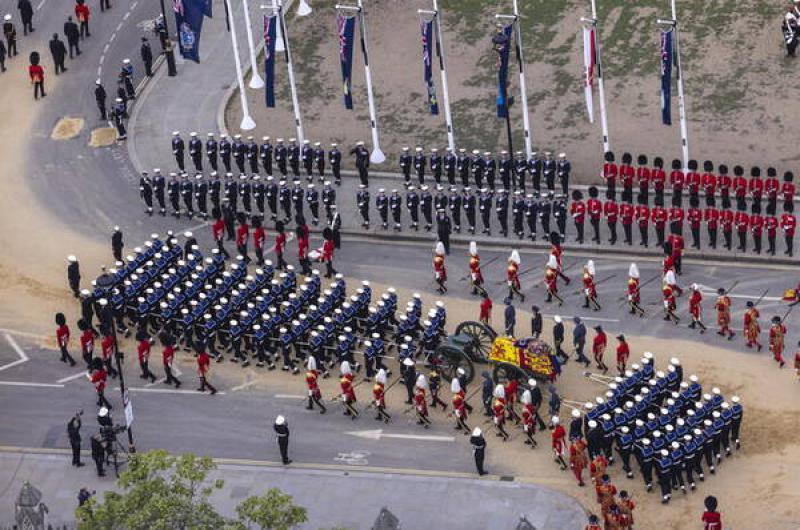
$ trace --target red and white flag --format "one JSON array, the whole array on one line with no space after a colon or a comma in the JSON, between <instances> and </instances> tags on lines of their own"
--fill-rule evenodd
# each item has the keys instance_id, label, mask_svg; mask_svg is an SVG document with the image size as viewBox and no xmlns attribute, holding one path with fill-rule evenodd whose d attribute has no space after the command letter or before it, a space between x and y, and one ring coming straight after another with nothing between
<instances>
[{"instance_id":1,"label":"red and white flag","mask_svg":"<svg viewBox=\"0 0 800 530\"><path fill-rule=\"evenodd\" d=\"M593 90L597 64L595 27L583 27L583 44L584 66L584 89L588 116L590 123L594 123L593 112Z\"/></svg>"}]
</instances>

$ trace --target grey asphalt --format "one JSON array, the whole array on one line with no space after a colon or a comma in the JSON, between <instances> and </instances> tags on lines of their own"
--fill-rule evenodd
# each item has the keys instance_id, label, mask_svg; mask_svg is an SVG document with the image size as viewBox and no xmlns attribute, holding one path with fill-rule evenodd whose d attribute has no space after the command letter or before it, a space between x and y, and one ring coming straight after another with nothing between
<instances>
[{"instance_id":1,"label":"grey asphalt","mask_svg":"<svg viewBox=\"0 0 800 530\"><path fill-rule=\"evenodd\" d=\"M295 503L308 509L308 522L299 528L308 529L342 527L351 530L369 530L384 506L397 517L405 530L422 530L436 526L442 528L480 528L490 530L506 530L514 528L522 514L537 528L545 530L574 530L582 528L586 516L578 504L567 495L536 485L485 479L419 476L394 473L363 472L357 468L330 470L272 467L242 463L222 463L209 478L225 480L225 489L211 496L212 503L226 516L235 516L235 506L247 497L260 494L276 484L292 496ZM0 510L7 515L24 480L28 480L42 491L44 501L50 509L49 524L71 523L69 515L75 507L78 489L83 485L101 496L111 485L110 479L96 479L90 465L77 471L69 467L66 457L59 455L0 453L0 482L7 485L0 493ZM0 515L0 523L6 522L6 515Z\"/></svg>"}]
</instances>

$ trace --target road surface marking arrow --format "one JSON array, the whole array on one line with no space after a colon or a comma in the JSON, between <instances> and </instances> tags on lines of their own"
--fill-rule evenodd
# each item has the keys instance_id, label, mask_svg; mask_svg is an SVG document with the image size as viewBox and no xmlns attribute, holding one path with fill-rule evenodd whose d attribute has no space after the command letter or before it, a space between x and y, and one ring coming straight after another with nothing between
<instances>
[{"instance_id":1,"label":"road surface marking arrow","mask_svg":"<svg viewBox=\"0 0 800 530\"><path fill-rule=\"evenodd\" d=\"M414 440L432 441L441 442L452 442L456 440L453 436L424 435L394 434L384 433L381 429L375 430L351 431L344 434L361 438L373 440L379 440L382 438L388 438Z\"/></svg>"},{"instance_id":2,"label":"road surface marking arrow","mask_svg":"<svg viewBox=\"0 0 800 530\"><path fill-rule=\"evenodd\" d=\"M9 333L5 333L5 338L8 343L15 351L19 357L19 359L15 361L11 362L0 367L0 371L3 371L23 363L27 362L29 359L24 351Z\"/></svg>"}]
</instances>

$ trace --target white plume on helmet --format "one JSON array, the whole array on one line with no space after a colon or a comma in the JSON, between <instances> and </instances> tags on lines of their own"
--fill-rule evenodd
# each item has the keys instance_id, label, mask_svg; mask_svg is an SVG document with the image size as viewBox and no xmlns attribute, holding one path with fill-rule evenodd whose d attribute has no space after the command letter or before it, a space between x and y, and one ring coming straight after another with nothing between
<instances>
[{"instance_id":1,"label":"white plume on helmet","mask_svg":"<svg viewBox=\"0 0 800 530\"><path fill-rule=\"evenodd\" d=\"M640 275L638 267L636 263L631 263L629 269L629 276L632 278L636 278L636 279L640 278Z\"/></svg>"},{"instance_id":2,"label":"white plume on helmet","mask_svg":"<svg viewBox=\"0 0 800 530\"><path fill-rule=\"evenodd\" d=\"M476 256L478 253L477 244L475 241L471 241L469 247L469 252L471 256Z\"/></svg>"}]
</instances>

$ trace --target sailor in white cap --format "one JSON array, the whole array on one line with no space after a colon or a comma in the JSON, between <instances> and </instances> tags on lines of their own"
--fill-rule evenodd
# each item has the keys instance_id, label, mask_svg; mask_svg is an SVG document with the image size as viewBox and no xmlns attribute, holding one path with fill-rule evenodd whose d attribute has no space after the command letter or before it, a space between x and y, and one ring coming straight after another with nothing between
<instances>
[{"instance_id":1,"label":"sailor in white cap","mask_svg":"<svg viewBox=\"0 0 800 530\"><path fill-rule=\"evenodd\" d=\"M197 172L203 172L202 158L203 146L202 140L199 139L197 132L193 131L190 134L190 139L188 145L189 154Z\"/></svg>"},{"instance_id":2,"label":"sailor in white cap","mask_svg":"<svg viewBox=\"0 0 800 530\"><path fill-rule=\"evenodd\" d=\"M355 164L359 174L360 183L368 187L369 185L369 177L368 172L370 155L369 151L365 146L363 141L358 141L353 149L350 150L350 154L355 156Z\"/></svg>"},{"instance_id":3,"label":"sailor in white cap","mask_svg":"<svg viewBox=\"0 0 800 530\"><path fill-rule=\"evenodd\" d=\"M276 441L278 445L281 456L282 462L285 466L289 464L293 461L288 457L288 449L290 432L284 416L278 415L274 423L274 430L276 434Z\"/></svg>"},{"instance_id":4,"label":"sailor in white cap","mask_svg":"<svg viewBox=\"0 0 800 530\"><path fill-rule=\"evenodd\" d=\"M185 168L185 161L184 157L185 145L184 140L180 136L180 132L175 130L172 134L173 136L171 146L172 144L172 150L179 170L183 172Z\"/></svg>"},{"instance_id":5,"label":"sailor in white cap","mask_svg":"<svg viewBox=\"0 0 800 530\"><path fill-rule=\"evenodd\" d=\"M562 190L562 194L566 196L568 194L569 186L569 179L571 171L571 165L565 153L563 152L558 154L558 160L556 166L556 175L561 185Z\"/></svg>"},{"instance_id":6,"label":"sailor in white cap","mask_svg":"<svg viewBox=\"0 0 800 530\"><path fill-rule=\"evenodd\" d=\"M67 259L68 264L67 271L68 284L75 298L79 298L81 293L80 288L80 279L81 279L79 263L75 255L69 255Z\"/></svg>"},{"instance_id":7,"label":"sailor in white cap","mask_svg":"<svg viewBox=\"0 0 800 530\"><path fill-rule=\"evenodd\" d=\"M416 382L417 376L414 360L410 357L406 357L401 364L401 375L407 391L407 399L405 403L409 405L413 404L414 392L414 386Z\"/></svg>"},{"instance_id":8,"label":"sailor in white cap","mask_svg":"<svg viewBox=\"0 0 800 530\"><path fill-rule=\"evenodd\" d=\"M480 476L486 475L487 473L484 468L485 451L486 447L486 441L482 434L481 428L475 427L470 438L470 443L472 447L473 454L477 471Z\"/></svg>"}]
</instances>

